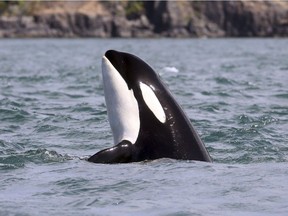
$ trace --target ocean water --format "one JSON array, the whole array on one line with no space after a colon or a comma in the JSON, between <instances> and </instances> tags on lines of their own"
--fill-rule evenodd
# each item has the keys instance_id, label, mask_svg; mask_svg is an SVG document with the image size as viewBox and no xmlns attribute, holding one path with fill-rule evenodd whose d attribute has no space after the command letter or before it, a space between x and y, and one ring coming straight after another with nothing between
<instances>
[{"instance_id":1,"label":"ocean water","mask_svg":"<svg viewBox=\"0 0 288 216\"><path fill-rule=\"evenodd\" d=\"M287 215L288 209L288 61L288 39L280 39L125 39L2 39L0 43L0 215L178 215ZM113 145L111 132L107 117L102 86L101 69L101 57L109 48L133 53L146 61L159 73L189 117L205 144L213 159L213 163L164 159L147 162L108 165L89 163L84 159L100 150Z\"/></svg>"}]
</instances>

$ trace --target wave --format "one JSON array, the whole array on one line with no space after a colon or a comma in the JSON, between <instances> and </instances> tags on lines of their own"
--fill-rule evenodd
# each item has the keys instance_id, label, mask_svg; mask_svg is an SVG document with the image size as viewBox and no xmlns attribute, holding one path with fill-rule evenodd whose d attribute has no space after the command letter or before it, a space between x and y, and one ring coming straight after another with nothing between
<instances>
[{"instance_id":1,"label":"wave","mask_svg":"<svg viewBox=\"0 0 288 216\"><path fill-rule=\"evenodd\" d=\"M56 151L44 149L37 149L35 150L30 150L23 152L16 153L6 154L0 156L0 169L15 169L23 167L28 164L30 163L39 164L43 164L57 162L63 162L77 158L81 159L81 158L65 154L63 155L56 152Z\"/></svg>"}]
</instances>

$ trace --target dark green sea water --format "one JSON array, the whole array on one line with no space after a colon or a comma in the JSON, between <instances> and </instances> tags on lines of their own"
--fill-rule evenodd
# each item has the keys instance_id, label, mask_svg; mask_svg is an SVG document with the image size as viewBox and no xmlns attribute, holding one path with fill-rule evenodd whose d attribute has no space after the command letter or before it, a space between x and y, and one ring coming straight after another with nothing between
<instances>
[{"instance_id":1,"label":"dark green sea water","mask_svg":"<svg viewBox=\"0 0 288 216\"><path fill-rule=\"evenodd\" d=\"M288 39L185 39L181 40L165 39L130 40L70 39L14 39L0 41L0 215L176 215L287 215L288 209L288 65ZM214 161L213 164L199 162L162 159L156 161L127 164L105 165L88 163L84 159L101 149L112 146L112 137L106 114L101 76L101 57L107 49L115 49L133 53L145 60L159 73L189 117L205 143Z\"/></svg>"}]
</instances>

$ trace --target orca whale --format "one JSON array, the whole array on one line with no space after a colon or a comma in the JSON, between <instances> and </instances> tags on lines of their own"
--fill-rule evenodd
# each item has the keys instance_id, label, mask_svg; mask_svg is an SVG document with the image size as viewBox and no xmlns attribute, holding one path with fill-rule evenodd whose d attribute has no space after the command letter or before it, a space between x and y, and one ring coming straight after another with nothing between
<instances>
[{"instance_id":1,"label":"orca whale","mask_svg":"<svg viewBox=\"0 0 288 216\"><path fill-rule=\"evenodd\" d=\"M109 122L112 130L115 146L99 151L87 160L95 163L124 163L158 159L161 158L168 158L186 160L194 160L212 162L211 158L203 143L187 117L181 108L177 103L158 75L149 65L139 58L131 54L112 50L108 50L102 58L102 68L103 84Z\"/></svg>"}]
</instances>

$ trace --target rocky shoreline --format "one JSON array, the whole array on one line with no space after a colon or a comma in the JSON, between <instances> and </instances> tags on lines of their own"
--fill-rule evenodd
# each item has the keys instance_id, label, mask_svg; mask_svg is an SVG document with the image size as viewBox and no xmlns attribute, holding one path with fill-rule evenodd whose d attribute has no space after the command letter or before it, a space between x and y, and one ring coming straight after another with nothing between
<instances>
[{"instance_id":1,"label":"rocky shoreline","mask_svg":"<svg viewBox=\"0 0 288 216\"><path fill-rule=\"evenodd\" d=\"M4 38L27 37L93 37L108 38L113 37L129 38L134 37L138 38L157 37L288 37L288 2L284 1L206 1L202 2L198 1L138 1L132 2L128 1L98 2L72 2L64 1L62 2L29 2L22 4L10 4L4 5L0 11L0 37Z\"/></svg>"}]
</instances>

